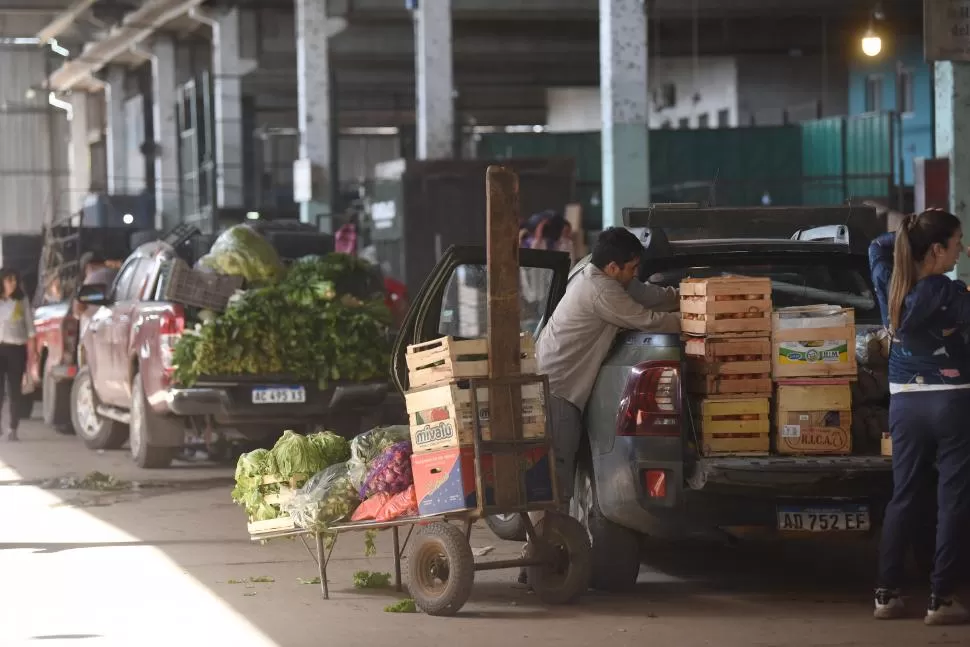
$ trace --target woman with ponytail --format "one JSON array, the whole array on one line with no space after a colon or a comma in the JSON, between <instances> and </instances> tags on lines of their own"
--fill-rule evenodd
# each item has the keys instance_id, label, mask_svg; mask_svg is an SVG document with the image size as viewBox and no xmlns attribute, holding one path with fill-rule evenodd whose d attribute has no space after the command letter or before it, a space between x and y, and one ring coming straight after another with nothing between
<instances>
[{"instance_id":1,"label":"woman with ponytail","mask_svg":"<svg viewBox=\"0 0 970 647\"><path fill-rule=\"evenodd\" d=\"M886 509L880 548L879 581L875 596L875 617L884 620L903 616L903 602L899 588L903 575L905 556L924 503L926 483L935 478L934 461L939 469L936 550L925 624L954 624L968 621L967 611L954 597L959 581L970 516L970 431L966 426L970 416L970 347L965 336L970 330L970 293L964 283L947 278L963 249L961 223L955 216L939 209L907 216L896 233L892 274L887 297L888 323L893 340L890 355L890 427L893 443L893 497Z\"/></svg>"}]
</instances>

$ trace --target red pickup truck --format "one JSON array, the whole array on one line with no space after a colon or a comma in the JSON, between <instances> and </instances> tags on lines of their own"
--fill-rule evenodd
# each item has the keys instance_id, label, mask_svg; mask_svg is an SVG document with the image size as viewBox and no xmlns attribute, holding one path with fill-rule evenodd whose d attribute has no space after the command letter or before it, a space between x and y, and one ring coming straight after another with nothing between
<instances>
[{"instance_id":1,"label":"red pickup truck","mask_svg":"<svg viewBox=\"0 0 970 647\"><path fill-rule=\"evenodd\" d=\"M113 285L88 285L80 288L79 302L99 307L80 340L79 365L70 400L73 426L86 445L93 449L121 448L127 440L135 462L141 467L166 468L182 447L203 444L209 449L239 440L262 442L272 441L285 429L307 430L320 425L348 435L403 415L403 402L388 381L329 385L326 389L282 375L266 376L205 376L189 389L172 383L174 348L186 325L184 306L162 300L167 278L166 266L176 255L172 247L161 241L141 245L124 263Z\"/></svg>"}]
</instances>

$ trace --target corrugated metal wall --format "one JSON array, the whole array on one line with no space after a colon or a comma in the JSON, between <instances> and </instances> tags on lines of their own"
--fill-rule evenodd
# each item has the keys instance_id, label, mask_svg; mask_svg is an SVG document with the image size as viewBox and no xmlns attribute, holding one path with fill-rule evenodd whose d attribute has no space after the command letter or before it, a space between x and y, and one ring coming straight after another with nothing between
<instances>
[{"instance_id":1,"label":"corrugated metal wall","mask_svg":"<svg viewBox=\"0 0 970 647\"><path fill-rule=\"evenodd\" d=\"M2 204L0 215L0 233L40 233L44 222L49 221L54 213L59 217L67 215L69 207L67 199L69 130L65 112L48 106L46 92L38 91L28 99L28 90L42 82L46 76L45 49L0 47L0 197Z\"/></svg>"},{"instance_id":2,"label":"corrugated metal wall","mask_svg":"<svg viewBox=\"0 0 970 647\"><path fill-rule=\"evenodd\" d=\"M804 194L805 204L832 205L843 203L847 199L888 198L893 191L897 150L895 143L898 134L897 125L898 119L894 112L845 118L838 117L802 123L802 162L806 179Z\"/></svg>"}]
</instances>

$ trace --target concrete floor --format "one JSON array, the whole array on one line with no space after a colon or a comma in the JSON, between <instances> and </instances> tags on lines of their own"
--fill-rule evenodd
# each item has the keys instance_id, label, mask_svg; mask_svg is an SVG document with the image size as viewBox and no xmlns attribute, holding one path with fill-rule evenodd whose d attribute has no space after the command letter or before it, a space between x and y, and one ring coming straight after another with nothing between
<instances>
[{"instance_id":1,"label":"concrete floor","mask_svg":"<svg viewBox=\"0 0 970 647\"><path fill-rule=\"evenodd\" d=\"M466 645L577 645L605 641L612 646L637 645L745 647L796 646L970 645L970 628L926 629L919 620L924 591L913 598L914 619L881 624L870 619L871 542L722 546L698 545L654 550L636 591L623 597L592 593L575 607L546 608L512 584L512 571L481 573L470 601L458 619L384 613L383 608L397 597L393 592L355 592L350 581L355 570L391 571L388 532L378 538L379 558L364 558L363 535L342 535L330 567L331 601L321 600L318 586L298 581L315 576L315 567L298 541L282 540L259 546L248 541L243 512L230 502L231 470L224 467L185 465L151 473L132 467L125 452L90 453L73 437L59 437L36 422L26 424L20 444L0 443L0 572L0 646L243 647L346 645L441 645L459 641ZM138 484L138 488L110 493L62 489L58 477L87 474L95 469ZM474 533L473 547L495 546L492 556L515 556L521 546L497 540L484 528ZM255 577L273 578L271 583L229 583Z\"/></svg>"}]
</instances>

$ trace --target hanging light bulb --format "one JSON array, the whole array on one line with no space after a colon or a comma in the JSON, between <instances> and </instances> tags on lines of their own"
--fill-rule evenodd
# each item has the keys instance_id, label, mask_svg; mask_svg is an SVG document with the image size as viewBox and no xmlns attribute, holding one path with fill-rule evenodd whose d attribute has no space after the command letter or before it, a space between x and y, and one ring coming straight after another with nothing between
<instances>
[{"instance_id":1,"label":"hanging light bulb","mask_svg":"<svg viewBox=\"0 0 970 647\"><path fill-rule=\"evenodd\" d=\"M882 49L882 41L880 37L870 25L863 37L861 43L863 52L866 56L873 57L878 56Z\"/></svg>"}]
</instances>

